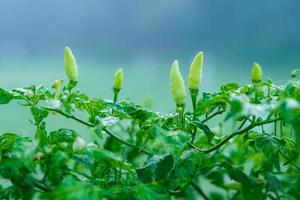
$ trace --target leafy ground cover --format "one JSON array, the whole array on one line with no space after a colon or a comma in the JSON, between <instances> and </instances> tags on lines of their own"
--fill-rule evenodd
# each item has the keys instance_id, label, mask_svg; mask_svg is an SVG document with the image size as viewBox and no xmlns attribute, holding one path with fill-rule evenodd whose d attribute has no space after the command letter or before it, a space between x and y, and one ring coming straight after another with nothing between
<instances>
[{"instance_id":1,"label":"leafy ground cover","mask_svg":"<svg viewBox=\"0 0 300 200\"><path fill-rule=\"evenodd\" d=\"M35 85L9 90L0 88L0 104L4 105L14 101L18 101L20 109L29 109L32 114L31 124L37 128L32 138L13 133L0 133L0 199L167 199L257 199L300 199L300 163L299 159L300 145L300 81L296 78L300 72L297 68L291 74L291 79L283 85L274 85L270 79L264 81L261 67L256 62L253 66L249 84L230 83L222 85L218 91L211 93L199 92L202 76L203 52L197 55L191 65L188 81L190 98L188 98L183 78L180 73L178 61L174 61L170 74L170 84L174 102L174 113L160 113L148 109L129 101L118 99L118 95L123 86L123 69L117 71L113 80L113 91L114 97L112 101L90 98L78 89L78 70L75 58L70 49L66 47L65 56L65 69L68 80L66 84L61 80L56 80L50 88L40 85ZM48 130L46 121L50 115L67 118L87 127L84 133L62 127L56 130ZM193 110L185 110L186 101L192 101ZM89 134L93 140L87 141L82 138L83 134Z\"/></svg>"}]
</instances>

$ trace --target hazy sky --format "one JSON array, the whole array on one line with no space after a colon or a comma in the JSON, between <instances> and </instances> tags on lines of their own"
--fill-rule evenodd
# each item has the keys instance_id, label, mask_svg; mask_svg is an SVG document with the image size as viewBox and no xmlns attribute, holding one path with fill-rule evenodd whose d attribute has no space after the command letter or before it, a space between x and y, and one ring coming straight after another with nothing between
<instances>
[{"instance_id":1,"label":"hazy sky","mask_svg":"<svg viewBox=\"0 0 300 200\"><path fill-rule=\"evenodd\" d=\"M254 0L244 1L224 0L220 1L204 0L157 0L145 1L137 0L127 1L105 0L53 0L49 1L31 0L7 0L0 3L0 53L5 55L18 53L27 56L36 55L47 56L58 55L62 47L69 44L73 48L81 51L84 55L92 57L100 57L107 60L126 57L128 59L144 54L161 59L168 59L180 56L191 56L200 49L205 51L225 62L232 62L232 59L238 59L242 61L251 61L255 58L267 63L271 61L288 64L299 58L300 52L300 0ZM277 58L284 53L284 58Z\"/></svg>"}]
</instances>

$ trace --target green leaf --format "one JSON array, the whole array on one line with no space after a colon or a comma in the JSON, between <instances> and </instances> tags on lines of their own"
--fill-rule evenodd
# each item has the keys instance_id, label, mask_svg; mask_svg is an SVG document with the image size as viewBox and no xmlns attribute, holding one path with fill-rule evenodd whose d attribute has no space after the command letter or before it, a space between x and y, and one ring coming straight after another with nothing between
<instances>
[{"instance_id":1,"label":"green leaf","mask_svg":"<svg viewBox=\"0 0 300 200\"><path fill-rule=\"evenodd\" d=\"M36 126L37 125L39 125L42 121L42 120L48 116L48 111L38 107L31 107L31 112L34 118Z\"/></svg>"},{"instance_id":2,"label":"green leaf","mask_svg":"<svg viewBox=\"0 0 300 200\"><path fill-rule=\"evenodd\" d=\"M0 145L1 149L0 154L0 176L1 176L7 179L10 179L13 184L19 187L23 188L32 187L32 180L31 173L33 173L35 169L35 164L32 158L35 152L35 146L29 138L16 136L15 134L6 133L0 136Z\"/></svg>"},{"instance_id":3,"label":"green leaf","mask_svg":"<svg viewBox=\"0 0 300 200\"><path fill-rule=\"evenodd\" d=\"M48 143L47 140L47 135L46 126L45 128L46 123L44 122L42 123L38 126L36 130L35 137L38 141L39 142L39 146L43 147Z\"/></svg>"},{"instance_id":4,"label":"green leaf","mask_svg":"<svg viewBox=\"0 0 300 200\"><path fill-rule=\"evenodd\" d=\"M256 150L261 152L266 156L264 157L268 158L266 164L269 166L273 166L278 170L280 170L280 165L278 148L279 148L277 140L270 134L265 133L263 134L259 134L255 137L254 142L255 140L255 146Z\"/></svg>"},{"instance_id":5,"label":"green leaf","mask_svg":"<svg viewBox=\"0 0 300 200\"><path fill-rule=\"evenodd\" d=\"M245 200L256 199L262 200L265 199L265 196L263 192L264 184L262 180L246 175L243 171L238 168L235 168L226 163L223 163L224 166L228 172L228 174L230 177L232 179L237 182L242 184L242 194Z\"/></svg>"},{"instance_id":6,"label":"green leaf","mask_svg":"<svg viewBox=\"0 0 300 200\"><path fill-rule=\"evenodd\" d=\"M263 182L259 179L252 177L251 177L244 173L241 169L233 167L226 163L224 163L224 166L228 172L229 177L233 180L240 183L248 185L261 185L262 183Z\"/></svg>"},{"instance_id":7,"label":"green leaf","mask_svg":"<svg viewBox=\"0 0 300 200\"><path fill-rule=\"evenodd\" d=\"M147 183L151 182L155 179L154 175L153 168L152 166L144 166L144 167L137 169L136 170L138 176L143 183Z\"/></svg>"},{"instance_id":8,"label":"green leaf","mask_svg":"<svg viewBox=\"0 0 300 200\"><path fill-rule=\"evenodd\" d=\"M194 178L195 174L199 172L200 168L201 169L205 170L210 164L209 160L206 154L201 153L194 150L187 150L189 151L185 151L177 162L173 169L171 174L170 177L172 188L176 189L177 188L183 188L190 184L191 180Z\"/></svg>"},{"instance_id":9,"label":"green leaf","mask_svg":"<svg viewBox=\"0 0 300 200\"><path fill-rule=\"evenodd\" d=\"M156 179L156 180L160 180L165 178L171 170L173 168L174 162L173 156L170 153L169 155L165 155L161 160L156 163L156 167L154 168L154 172Z\"/></svg>"},{"instance_id":10,"label":"green leaf","mask_svg":"<svg viewBox=\"0 0 300 200\"><path fill-rule=\"evenodd\" d=\"M228 97L225 95L217 93L218 94L204 93L203 94L203 98L198 101L197 103L196 110L195 112L196 116L200 116L204 114L207 114L211 112L216 108L224 108L227 106L228 102Z\"/></svg>"},{"instance_id":11,"label":"green leaf","mask_svg":"<svg viewBox=\"0 0 300 200\"><path fill-rule=\"evenodd\" d=\"M275 193L281 189L280 182L280 180L275 176L270 173L268 173L267 176L267 180L268 184L267 187L269 191L275 192Z\"/></svg>"},{"instance_id":12,"label":"green leaf","mask_svg":"<svg viewBox=\"0 0 300 200\"><path fill-rule=\"evenodd\" d=\"M227 169L229 174L230 178L237 182L251 185L252 183L253 185L253 179L252 179L242 171L240 169L236 168L231 168L231 167Z\"/></svg>"},{"instance_id":13,"label":"green leaf","mask_svg":"<svg viewBox=\"0 0 300 200\"><path fill-rule=\"evenodd\" d=\"M158 116L157 113L154 112L135 104L127 101L123 101L118 104L113 104L115 103L108 104L114 111L114 115L118 116L121 118L128 118L128 117L144 122L149 119Z\"/></svg>"},{"instance_id":14,"label":"green leaf","mask_svg":"<svg viewBox=\"0 0 300 200\"><path fill-rule=\"evenodd\" d=\"M87 156L86 158L90 161L88 162L96 164L98 163L107 165L111 167L118 167L123 169L128 170L132 169L132 166L117 155L111 152L104 149L98 149L94 147L91 147L86 150L85 155Z\"/></svg>"},{"instance_id":15,"label":"green leaf","mask_svg":"<svg viewBox=\"0 0 300 200\"><path fill-rule=\"evenodd\" d=\"M212 138L213 140L214 134L210 129L209 126L206 125L200 122L196 121L195 121L191 123L203 131L208 139L209 142L211 142Z\"/></svg>"},{"instance_id":16,"label":"green leaf","mask_svg":"<svg viewBox=\"0 0 300 200\"><path fill-rule=\"evenodd\" d=\"M48 176L50 181L55 185L59 185L63 179L63 175L68 173L67 172L69 171L67 166L68 160L69 162L69 157L66 153L59 150L58 150L48 156L49 164L48 162L47 170Z\"/></svg>"},{"instance_id":17,"label":"green leaf","mask_svg":"<svg viewBox=\"0 0 300 200\"><path fill-rule=\"evenodd\" d=\"M0 89L0 104L8 104L13 98L14 100L14 96L8 91L1 88Z\"/></svg>"},{"instance_id":18,"label":"green leaf","mask_svg":"<svg viewBox=\"0 0 300 200\"><path fill-rule=\"evenodd\" d=\"M225 84L221 86L221 91L226 92L231 92L236 90L240 88L240 85L237 83L229 83Z\"/></svg>"},{"instance_id":19,"label":"green leaf","mask_svg":"<svg viewBox=\"0 0 300 200\"><path fill-rule=\"evenodd\" d=\"M157 136L154 139L154 144L152 148L154 152L155 150L156 154L172 154L176 160L179 158L186 147L188 142L190 141L190 134L186 132L180 131L167 131L161 128L158 128L158 127L151 131L152 137L155 135Z\"/></svg>"},{"instance_id":20,"label":"green leaf","mask_svg":"<svg viewBox=\"0 0 300 200\"><path fill-rule=\"evenodd\" d=\"M170 154L165 154L167 155L160 156L156 155L154 156L149 160L148 160L146 164L141 168L136 169L138 176L141 180L142 182L146 183L150 182L154 180L160 180L166 178L173 167L174 163L174 160L172 155Z\"/></svg>"},{"instance_id":21,"label":"green leaf","mask_svg":"<svg viewBox=\"0 0 300 200\"><path fill-rule=\"evenodd\" d=\"M0 151L1 153L5 153L9 151L10 151L10 150L13 146L16 140L19 136L17 134L9 133L5 133L0 136Z\"/></svg>"},{"instance_id":22,"label":"green leaf","mask_svg":"<svg viewBox=\"0 0 300 200\"><path fill-rule=\"evenodd\" d=\"M245 97L239 96L233 94L232 96L231 94L230 107L230 111L227 116L227 118L234 116L236 116L242 113L244 108L245 108L245 105L247 101Z\"/></svg>"},{"instance_id":23,"label":"green leaf","mask_svg":"<svg viewBox=\"0 0 300 200\"><path fill-rule=\"evenodd\" d=\"M300 73L300 68L298 68L294 69L291 73L291 77L293 78L296 78Z\"/></svg>"},{"instance_id":24,"label":"green leaf","mask_svg":"<svg viewBox=\"0 0 300 200\"><path fill-rule=\"evenodd\" d=\"M263 152L267 158L271 156L275 153L277 153L277 145L275 141L274 141L272 136L273 135L264 133L265 134L258 134L255 138L255 146L257 150Z\"/></svg>"},{"instance_id":25,"label":"green leaf","mask_svg":"<svg viewBox=\"0 0 300 200\"><path fill-rule=\"evenodd\" d=\"M242 184L242 194L244 199L247 200L254 200L252 199L259 200L265 200L266 198L266 194L263 193L263 186L261 185L254 185Z\"/></svg>"},{"instance_id":26,"label":"green leaf","mask_svg":"<svg viewBox=\"0 0 300 200\"><path fill-rule=\"evenodd\" d=\"M292 81L287 82L284 89L284 95L287 97L289 97L293 99L298 99L296 100L300 101L300 82L295 80L290 80Z\"/></svg>"},{"instance_id":27,"label":"green leaf","mask_svg":"<svg viewBox=\"0 0 300 200\"><path fill-rule=\"evenodd\" d=\"M73 178L69 177L66 177L62 182L55 190L50 192L41 194L39 198L45 199L66 200L84 200L82 199L91 200L101 199L105 197L103 197L100 192L100 188L93 185L89 183L83 183L78 181Z\"/></svg>"},{"instance_id":28,"label":"green leaf","mask_svg":"<svg viewBox=\"0 0 300 200\"><path fill-rule=\"evenodd\" d=\"M58 130L50 132L50 133L48 136L48 143L52 145L55 149L59 149L68 152L72 152L73 150L73 148L72 147L75 140L78 135L78 133L72 130L68 129L58 129Z\"/></svg>"},{"instance_id":29,"label":"green leaf","mask_svg":"<svg viewBox=\"0 0 300 200\"><path fill-rule=\"evenodd\" d=\"M168 194L166 190L162 187L158 185L150 184L139 184L141 185L136 185L133 189L133 191L135 199L140 200L151 200L156 199L163 200L167 200L171 199Z\"/></svg>"}]
</instances>

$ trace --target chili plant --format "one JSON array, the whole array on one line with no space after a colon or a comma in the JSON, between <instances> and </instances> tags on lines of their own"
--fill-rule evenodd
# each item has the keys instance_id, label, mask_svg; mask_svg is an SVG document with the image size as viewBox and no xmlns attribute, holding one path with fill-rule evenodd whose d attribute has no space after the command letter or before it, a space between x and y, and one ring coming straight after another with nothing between
<instances>
[{"instance_id":1,"label":"chili plant","mask_svg":"<svg viewBox=\"0 0 300 200\"><path fill-rule=\"evenodd\" d=\"M264 81L261 67L254 63L249 84L230 83L222 85L218 91L209 93L201 91L203 56L202 51L197 55L191 65L188 82L189 86L190 98L187 98L184 79L180 73L178 61L174 61L170 74L170 84L174 102L174 112L168 113L155 112L134 103L117 98L123 87L123 70L119 69L116 73L113 82L113 101L91 98L78 89L78 69L75 58L70 49L65 49L65 70L69 81L55 80L52 86L48 88L42 85L30 85L26 87L9 90L0 88L0 104L4 105L16 100L24 110L30 110L35 131L30 138L16 133L0 133L0 199L166 199L243 199L247 200L280 199L300 199L300 80L296 78L300 71L298 68L292 72L292 78L283 85L274 85L270 79ZM86 133L63 127L52 130L47 126L47 120L50 115L59 118L66 118L86 127ZM188 102L192 103L192 110L188 110L184 105ZM85 135L89 135L90 140L83 139Z\"/></svg>"}]
</instances>

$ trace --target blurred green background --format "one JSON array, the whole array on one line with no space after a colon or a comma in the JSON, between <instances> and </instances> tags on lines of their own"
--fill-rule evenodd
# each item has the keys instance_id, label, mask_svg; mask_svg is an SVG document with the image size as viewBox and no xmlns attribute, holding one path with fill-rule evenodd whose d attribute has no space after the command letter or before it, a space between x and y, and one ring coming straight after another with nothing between
<instances>
[{"instance_id":1,"label":"blurred green background","mask_svg":"<svg viewBox=\"0 0 300 200\"><path fill-rule=\"evenodd\" d=\"M190 63L198 51L204 51L205 59L204 63L202 91L211 91L217 89L222 82L230 82L237 81L243 83L248 82L252 63L257 62L263 66L265 78L269 76L278 84L287 80L291 70L300 64L300 0L247 0L243 1L225 0L220 1L202 0L153 0L149 1L137 0L128 1L106 0L53 0L49 1L31 0L11 0L0 2L0 86L8 89L24 86L31 83L51 85L52 81L56 79L65 79L63 68L63 55L65 45L70 46L78 61L80 76L79 86L82 90L92 96L108 99L112 97L111 84L114 71L119 67L123 67L125 76L124 87L121 93L121 98L128 98L140 104L152 102L154 110L172 111L174 106L169 89L169 69L174 59L179 59L183 75L187 78ZM16 131L27 133L33 131L26 128L30 120L29 110L25 112L15 104L0 107L0 132ZM59 125L62 121L53 119L52 126ZM68 126L73 126L72 122L68 122Z\"/></svg>"}]
</instances>

